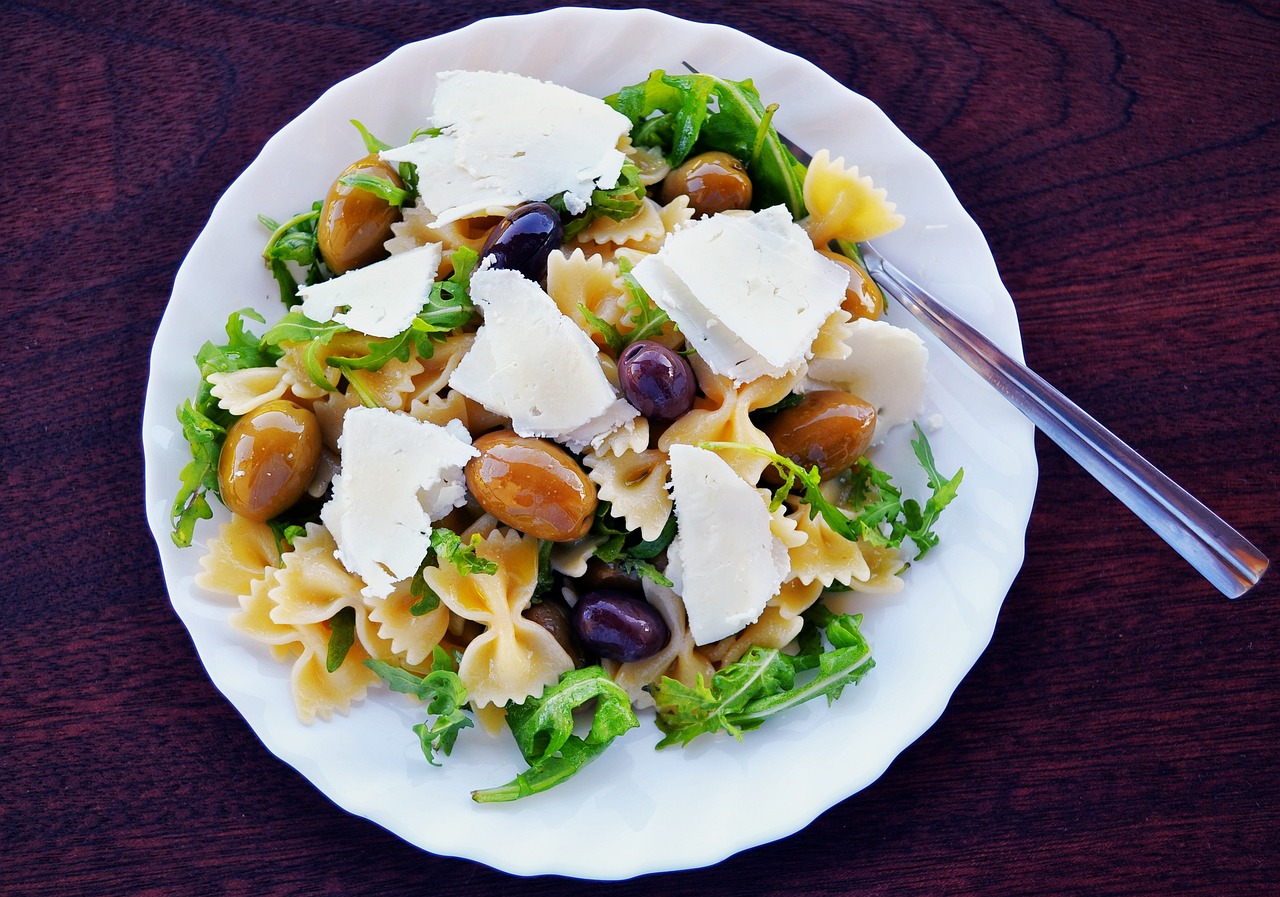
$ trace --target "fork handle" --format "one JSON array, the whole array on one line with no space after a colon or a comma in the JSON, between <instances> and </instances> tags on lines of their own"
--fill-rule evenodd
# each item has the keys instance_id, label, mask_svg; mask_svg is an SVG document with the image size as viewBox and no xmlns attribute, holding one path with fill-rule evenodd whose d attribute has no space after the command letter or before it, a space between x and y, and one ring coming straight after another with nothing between
<instances>
[{"instance_id":1,"label":"fork handle","mask_svg":"<svg viewBox=\"0 0 1280 897\"><path fill-rule=\"evenodd\" d=\"M869 245L862 244L864 259L871 276L896 300L1140 518L1228 598L1239 598L1257 584L1270 562L1252 543L1040 376L1004 353L992 342L953 313Z\"/></svg>"}]
</instances>

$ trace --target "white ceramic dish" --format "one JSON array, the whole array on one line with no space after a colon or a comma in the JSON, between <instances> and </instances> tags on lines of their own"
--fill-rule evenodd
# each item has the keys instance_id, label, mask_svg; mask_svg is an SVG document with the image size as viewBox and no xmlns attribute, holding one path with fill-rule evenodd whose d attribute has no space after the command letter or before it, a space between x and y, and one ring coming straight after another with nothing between
<instances>
[{"instance_id":1,"label":"white ceramic dish","mask_svg":"<svg viewBox=\"0 0 1280 897\"><path fill-rule=\"evenodd\" d=\"M426 118L435 70L508 69L602 96L659 68L678 71L683 61L730 79L752 78L767 102L777 102L779 130L810 150L825 147L855 163L888 190L908 224L876 245L1016 357L1022 356L1015 312L978 227L962 209L937 167L874 106L809 63L726 27L692 23L647 10L559 9L527 16L492 19L405 48L334 87L274 137L223 196L180 270L154 345L143 427L148 518L160 551L170 597L212 679L267 746L340 806L433 853L469 858L515 874L555 874L604 880L702 866L797 831L826 809L869 785L938 718L958 684L990 641L999 607L1020 565L1037 475L1030 424L927 335L931 357L927 412L941 415L944 425L930 437L942 469L966 468L960 497L941 519L942 546L909 572L904 594L861 602L878 667L832 707L816 701L737 741L703 737L686 749L653 750L659 736L649 716L585 772L550 792L508 805L475 805L468 792L507 781L523 767L513 744L468 730L441 770L425 764L410 728L421 712L404 697L382 692L343 718L306 727L296 720L288 689L288 669L227 625L228 604L193 587L202 545L217 525L203 522L194 547L178 551L169 538L169 513L181 467L190 458L173 411L196 387L192 357L204 340L218 337L230 311L252 303L271 321L282 313L274 283L258 259L265 234L254 218L259 212L282 219L322 196L337 171L363 153L352 117L388 141L404 138ZM904 437L888 442L876 459L910 489L919 485ZM912 327L904 312L895 309L889 320Z\"/></svg>"}]
</instances>

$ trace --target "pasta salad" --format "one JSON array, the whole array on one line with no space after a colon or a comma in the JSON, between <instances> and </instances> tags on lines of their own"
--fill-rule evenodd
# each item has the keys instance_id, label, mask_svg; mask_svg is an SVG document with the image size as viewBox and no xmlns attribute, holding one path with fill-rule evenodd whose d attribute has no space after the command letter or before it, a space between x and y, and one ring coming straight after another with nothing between
<instances>
[{"instance_id":1,"label":"pasta salad","mask_svg":"<svg viewBox=\"0 0 1280 897\"><path fill-rule=\"evenodd\" d=\"M863 265L856 245L902 224L884 191L824 150L802 164L778 135L754 85L701 74L654 74L602 100L511 73L442 72L427 125L394 147L355 123L366 150L311 208L267 226L265 260L280 288L283 313L273 322L249 308L230 316L225 341L202 346L198 392L177 411L192 452L173 507L174 542L189 546L215 495L231 515L207 544L198 585L237 599L230 623L290 663L294 705L304 722L344 714L378 686L418 698L426 714L414 729L426 760L439 765L466 728L510 732L529 766L508 783L473 791L476 801L507 801L543 791L579 771L651 708L665 748L720 731L737 737L787 708L819 696L833 700L875 666L850 595L900 591L904 569L938 542L932 527L963 477L942 475L919 425L927 352L917 336L881 320L885 301ZM930 495L910 500L866 456L891 427L910 424Z\"/></svg>"}]
</instances>

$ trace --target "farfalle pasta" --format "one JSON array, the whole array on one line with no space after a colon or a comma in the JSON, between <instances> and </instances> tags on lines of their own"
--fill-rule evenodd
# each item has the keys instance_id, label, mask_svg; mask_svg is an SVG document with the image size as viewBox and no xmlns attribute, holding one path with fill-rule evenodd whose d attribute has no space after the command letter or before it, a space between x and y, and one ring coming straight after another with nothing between
<instances>
[{"instance_id":1,"label":"farfalle pasta","mask_svg":"<svg viewBox=\"0 0 1280 897\"><path fill-rule=\"evenodd\" d=\"M669 745L721 729L740 735L751 698L722 696L749 681L771 707L837 693L870 670L869 651L856 626L864 600L901 590L909 542L922 554L938 540L930 528L960 481L938 473L922 431L915 446L935 494L909 515L892 481L868 460L878 409L816 376L874 379L900 329L875 330L877 368L861 365L866 318L877 318L855 244L902 223L884 190L823 150L806 169L786 150L751 84L655 72L663 92L633 84L604 101L512 74L452 72L439 75L434 108L410 143L391 149L367 136L364 186L385 203L374 243L335 247L329 217L343 212L326 204L277 230L266 250L287 310L257 338L238 315L227 325L231 343L201 350L201 393L179 411L194 454L174 508L175 540L188 542L212 492L232 514L207 544L198 586L237 599L229 624L288 665L297 715L306 722L347 714L384 682L423 700L422 750L433 764L474 721L491 733L509 727L532 767L508 787L476 792L476 800L505 800L541 790L584 763L650 708ZM703 126L699 104L668 104L691 90L759 128L739 138L764 150L743 160ZM503 111L535 105L550 117L538 133L509 135L514 154L476 150L503 142ZM569 728L549 737L528 727L572 724L572 711L594 715L585 750ZM289 294L297 243L314 240L307 285ZM913 344L905 363L924 365ZM823 685L807 673L823 665Z\"/></svg>"}]
</instances>

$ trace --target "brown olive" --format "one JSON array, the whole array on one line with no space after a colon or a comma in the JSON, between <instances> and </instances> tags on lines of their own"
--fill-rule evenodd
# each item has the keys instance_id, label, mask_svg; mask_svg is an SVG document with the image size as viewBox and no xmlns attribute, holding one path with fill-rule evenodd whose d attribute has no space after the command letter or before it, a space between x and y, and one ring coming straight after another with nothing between
<instances>
[{"instance_id":1,"label":"brown olive","mask_svg":"<svg viewBox=\"0 0 1280 897\"><path fill-rule=\"evenodd\" d=\"M387 253L383 245L392 235L391 224L399 219L399 209L368 190L342 183L342 179L352 174L365 174L391 181L397 187L403 187L403 183L394 167L382 161L374 154L349 165L330 188L323 203L317 227L317 241L323 261L335 275L367 265L386 257Z\"/></svg>"},{"instance_id":2,"label":"brown olive","mask_svg":"<svg viewBox=\"0 0 1280 897\"><path fill-rule=\"evenodd\" d=\"M591 527L597 503L596 487L573 457L555 444L544 439L521 437L510 430L500 430L480 436L473 444L480 454L468 462L465 469L466 481L471 494L484 510L509 526L540 539L557 542L570 541L583 537Z\"/></svg>"},{"instance_id":3,"label":"brown olive","mask_svg":"<svg viewBox=\"0 0 1280 897\"><path fill-rule=\"evenodd\" d=\"M523 616L527 619L536 623L551 634L573 661L576 668L581 669L589 664L589 659L577 639L572 626L570 609L563 599L548 595L524 611Z\"/></svg>"},{"instance_id":4,"label":"brown olive","mask_svg":"<svg viewBox=\"0 0 1280 897\"><path fill-rule=\"evenodd\" d=\"M729 153L714 151L691 157L669 174L662 182L661 198L664 205L683 195L688 197L690 205L696 214L704 216L728 210L749 208L752 197L752 183L742 162Z\"/></svg>"},{"instance_id":5,"label":"brown olive","mask_svg":"<svg viewBox=\"0 0 1280 897\"><path fill-rule=\"evenodd\" d=\"M763 425L763 430L772 442L776 452L789 458L807 469L817 464L821 479L829 479L850 468L870 445L876 422L876 412L873 406L853 394L835 390L823 390L805 394L801 402L777 413Z\"/></svg>"},{"instance_id":6,"label":"brown olive","mask_svg":"<svg viewBox=\"0 0 1280 897\"><path fill-rule=\"evenodd\" d=\"M272 519L296 503L304 493L314 474L321 455L322 441L319 424L313 412L286 400L280 399L264 403L237 420L229 429L219 457L218 474L222 500L231 511L243 517L259 522Z\"/></svg>"},{"instance_id":7,"label":"brown olive","mask_svg":"<svg viewBox=\"0 0 1280 897\"><path fill-rule=\"evenodd\" d=\"M866 270L855 262L841 254L830 250L818 250L821 254L838 265L847 273L849 280L842 306L847 311L855 318L865 318L877 320L882 316L884 309L883 295Z\"/></svg>"}]
</instances>

